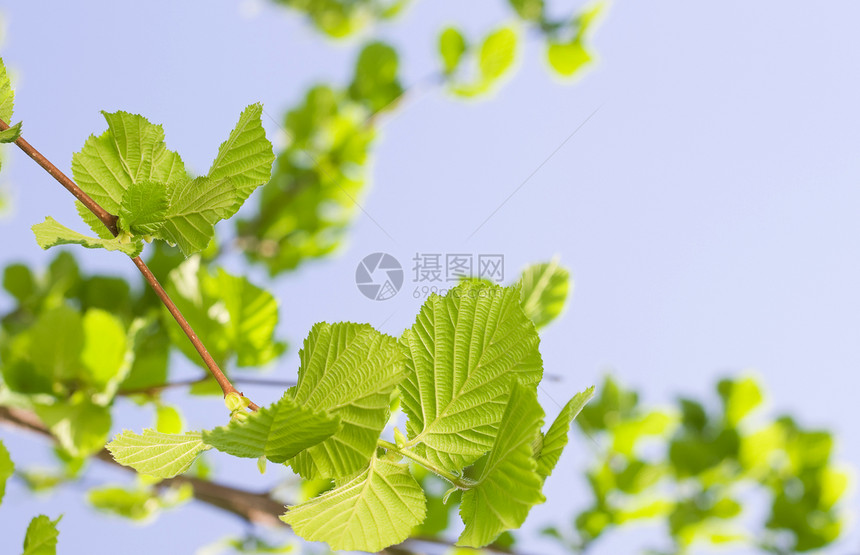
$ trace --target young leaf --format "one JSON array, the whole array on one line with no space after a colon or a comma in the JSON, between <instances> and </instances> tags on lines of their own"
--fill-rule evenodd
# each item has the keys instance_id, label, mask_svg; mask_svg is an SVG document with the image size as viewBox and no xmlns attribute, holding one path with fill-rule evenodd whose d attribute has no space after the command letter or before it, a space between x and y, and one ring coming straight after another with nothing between
<instances>
[{"instance_id":1,"label":"young leaf","mask_svg":"<svg viewBox=\"0 0 860 555\"><path fill-rule=\"evenodd\" d=\"M517 528L522 525L532 506L542 503L545 499L541 492L543 480L537 471L537 464L533 457L533 443L540 430L544 414L537 400L536 391L515 382L492 450L472 468L478 485L463 494L460 510L461 517L466 526L456 545L479 548L489 544L503 531Z\"/></svg>"},{"instance_id":2,"label":"young leaf","mask_svg":"<svg viewBox=\"0 0 860 555\"><path fill-rule=\"evenodd\" d=\"M550 64L555 71L562 76L569 77L575 74L592 60L591 55L579 39L566 43L560 43L552 42L548 44L547 51L547 57Z\"/></svg>"},{"instance_id":3,"label":"young leaf","mask_svg":"<svg viewBox=\"0 0 860 555\"><path fill-rule=\"evenodd\" d=\"M203 440L206 444L231 455L239 457L258 458L263 456L275 463L283 463L305 449L311 447L332 436L340 427L339 419L320 411L316 412L297 404L289 394L285 394L279 401L252 414L248 414L246 419L240 420L234 419L226 426L203 432Z\"/></svg>"},{"instance_id":4,"label":"young leaf","mask_svg":"<svg viewBox=\"0 0 860 555\"><path fill-rule=\"evenodd\" d=\"M173 185L169 191L170 205L165 218L165 223L158 233L159 237L176 244L186 256L204 250L214 235L214 224L235 212L237 201L237 191L229 179L211 179L207 177L201 177Z\"/></svg>"},{"instance_id":5,"label":"young leaf","mask_svg":"<svg viewBox=\"0 0 860 555\"><path fill-rule=\"evenodd\" d=\"M5 494L6 482L12 475L14 471L14 465L11 459L8 451L0 439L0 502L1 504Z\"/></svg>"},{"instance_id":6,"label":"young leaf","mask_svg":"<svg viewBox=\"0 0 860 555\"><path fill-rule=\"evenodd\" d=\"M550 427L545 435L539 434L534 446L534 456L537 462L537 470L544 480L549 476L557 463L564 448L567 444L570 425L583 408L594 396L595 388L593 386L577 394L565 405Z\"/></svg>"},{"instance_id":7,"label":"young leaf","mask_svg":"<svg viewBox=\"0 0 860 555\"><path fill-rule=\"evenodd\" d=\"M164 223L168 208L167 187L162 183L150 181L141 181L132 184L125 192L123 196L118 216L118 222L120 229L127 231L135 235L150 235L156 233Z\"/></svg>"},{"instance_id":8,"label":"young leaf","mask_svg":"<svg viewBox=\"0 0 860 555\"><path fill-rule=\"evenodd\" d=\"M119 464L131 467L141 473L161 478L171 478L186 471L202 452L211 448L203 442L201 432L188 432L184 434L165 434L146 428L141 435L126 430L105 446Z\"/></svg>"},{"instance_id":9,"label":"young leaf","mask_svg":"<svg viewBox=\"0 0 860 555\"><path fill-rule=\"evenodd\" d=\"M144 117L120 111L115 113L102 112L109 127L101 136L91 135L80 152L73 154L72 165L73 176L78 185L108 212L115 214L119 212L124 194L132 184L144 181L153 181L164 184L187 179L184 165L179 155L165 148L163 128L159 125L153 125Z\"/></svg>"},{"instance_id":10,"label":"young leaf","mask_svg":"<svg viewBox=\"0 0 860 555\"><path fill-rule=\"evenodd\" d=\"M170 273L166 289L190 324L207 346L213 358L220 363L225 363L235 354L237 365L245 367L259 367L271 361L283 351L285 345L275 339L275 330L278 319L278 303L271 293L255 285L242 276L232 276L220 268L214 276L200 266L199 257L191 257ZM171 316L165 310L166 328L174 344L193 361L199 362L199 356Z\"/></svg>"},{"instance_id":11,"label":"young leaf","mask_svg":"<svg viewBox=\"0 0 860 555\"><path fill-rule=\"evenodd\" d=\"M296 534L309 541L326 541L333 550L355 550L376 552L406 539L413 527L425 520L426 502L423 490L411 475L406 465L373 458L368 468L349 482L304 503L290 507L281 519L292 527Z\"/></svg>"},{"instance_id":12,"label":"young leaf","mask_svg":"<svg viewBox=\"0 0 860 555\"><path fill-rule=\"evenodd\" d=\"M9 125L13 114L14 102L14 92L11 86L11 82L8 75L5 64L0 57L0 118Z\"/></svg>"},{"instance_id":13,"label":"young leaf","mask_svg":"<svg viewBox=\"0 0 860 555\"><path fill-rule=\"evenodd\" d=\"M59 533L56 527L62 516L53 521L44 515L40 515L32 519L27 529L23 547L24 547L23 555L56 555L56 546Z\"/></svg>"},{"instance_id":14,"label":"young leaf","mask_svg":"<svg viewBox=\"0 0 860 555\"><path fill-rule=\"evenodd\" d=\"M294 470L306 479L321 477L345 477L365 468L375 451L379 435L388 421L390 393L403 376L403 361L396 340L375 330L371 326L348 323L317 323L311 330L300 353L301 364L298 374L298 383L292 390L298 405L311 410L324 410L341 419L342 428L330 438L298 455L289 462Z\"/></svg>"},{"instance_id":15,"label":"young leaf","mask_svg":"<svg viewBox=\"0 0 860 555\"><path fill-rule=\"evenodd\" d=\"M531 265L523 271L520 281L522 288L521 302L525 313L534 323L536 328L540 329L560 315L564 307L569 290L569 272L558 265L556 260L547 263Z\"/></svg>"},{"instance_id":16,"label":"young leaf","mask_svg":"<svg viewBox=\"0 0 860 555\"><path fill-rule=\"evenodd\" d=\"M45 221L31 226L40 247L46 250L55 246L67 244L78 244L88 248L103 248L110 251L120 251L133 258L137 256L142 252L143 246L141 241L135 240L128 242L121 242L119 238L108 239L88 237L72 230L62 225L51 217L46 217Z\"/></svg>"},{"instance_id":17,"label":"young leaf","mask_svg":"<svg viewBox=\"0 0 860 555\"><path fill-rule=\"evenodd\" d=\"M22 128L22 122L18 122L17 124L11 126L7 129L0 132L0 144L5 143L11 143L15 141L20 137Z\"/></svg>"},{"instance_id":18,"label":"young leaf","mask_svg":"<svg viewBox=\"0 0 860 555\"><path fill-rule=\"evenodd\" d=\"M467 48L465 39L461 33L454 27L448 27L439 35L439 52L443 61L444 72L449 75L456 70Z\"/></svg>"},{"instance_id":19,"label":"young leaf","mask_svg":"<svg viewBox=\"0 0 860 555\"><path fill-rule=\"evenodd\" d=\"M84 457L95 453L103 447L109 433L111 424L111 414L109 408L94 403L79 393L66 402L49 405L36 405L35 410L42 421L50 430L62 448L74 457Z\"/></svg>"},{"instance_id":20,"label":"young leaf","mask_svg":"<svg viewBox=\"0 0 860 555\"><path fill-rule=\"evenodd\" d=\"M401 342L407 355L405 380L401 385L403 410L408 415L407 429L410 441L417 453L448 469L460 469L473 462L489 450L506 406L512 377L534 389L542 374L542 361L538 350L539 336L520 306L520 291L518 287L505 288L476 281L460 283L444 297L432 295L421 309L415 324L402 335Z\"/></svg>"},{"instance_id":21,"label":"young leaf","mask_svg":"<svg viewBox=\"0 0 860 555\"><path fill-rule=\"evenodd\" d=\"M258 103L249 106L243 111L236 126L231 132L229 137L219 148L218 154L209 171L208 177L215 182L229 179L237 191L236 211L257 187L269 181L274 160L273 147L266 137L261 118L263 111L262 105Z\"/></svg>"},{"instance_id":22,"label":"young leaf","mask_svg":"<svg viewBox=\"0 0 860 555\"><path fill-rule=\"evenodd\" d=\"M479 67L484 82L490 84L502 76L510 68L514 61L516 52L517 38L516 32L510 28L501 28L486 37L481 47L479 58Z\"/></svg>"}]
</instances>

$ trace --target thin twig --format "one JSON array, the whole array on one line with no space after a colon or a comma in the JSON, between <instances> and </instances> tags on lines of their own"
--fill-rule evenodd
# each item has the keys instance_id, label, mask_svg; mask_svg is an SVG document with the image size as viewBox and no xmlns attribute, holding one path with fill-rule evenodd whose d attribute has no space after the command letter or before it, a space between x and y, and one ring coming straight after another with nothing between
<instances>
[{"instance_id":1,"label":"thin twig","mask_svg":"<svg viewBox=\"0 0 860 555\"><path fill-rule=\"evenodd\" d=\"M231 393L242 395L232 384L211 356L197 335L143 260L139 256L132 259L146 281L160 299L177 322L203 360L206 366L221 388L225 397ZM35 161L80 201L116 236L119 232L116 225L117 216L111 214L102 207L67 176L48 160L23 138L19 137L14 143ZM6 122L0 119L0 132L10 128ZM249 402L249 408L255 411L259 408L255 403Z\"/></svg>"}]
</instances>

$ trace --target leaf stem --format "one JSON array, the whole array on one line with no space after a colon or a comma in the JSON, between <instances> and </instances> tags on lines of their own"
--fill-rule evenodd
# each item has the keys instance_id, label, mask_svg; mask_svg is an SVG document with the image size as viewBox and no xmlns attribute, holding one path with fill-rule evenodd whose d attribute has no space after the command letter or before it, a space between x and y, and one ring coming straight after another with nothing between
<instances>
[{"instance_id":1,"label":"leaf stem","mask_svg":"<svg viewBox=\"0 0 860 555\"><path fill-rule=\"evenodd\" d=\"M458 477L449 471L440 468L424 458L407 449L402 449L396 445L385 440L379 439L377 445L385 449L399 454L414 461L434 473L450 482L459 489L466 490L473 488L476 484L475 482L466 478Z\"/></svg>"},{"instance_id":2,"label":"leaf stem","mask_svg":"<svg viewBox=\"0 0 860 555\"><path fill-rule=\"evenodd\" d=\"M203 360L207 368L219 384L225 397L231 393L242 395L232 384L211 356L195 332L143 260L139 256L132 259L146 281L166 307L177 322ZM73 195L85 205L110 231L114 236L118 236L117 216L111 214L101 206L72 180L61 171L23 138L19 137L14 143L53 177ZM10 126L0 118L0 131L5 131ZM255 411L260 408L251 401L248 408Z\"/></svg>"}]
</instances>

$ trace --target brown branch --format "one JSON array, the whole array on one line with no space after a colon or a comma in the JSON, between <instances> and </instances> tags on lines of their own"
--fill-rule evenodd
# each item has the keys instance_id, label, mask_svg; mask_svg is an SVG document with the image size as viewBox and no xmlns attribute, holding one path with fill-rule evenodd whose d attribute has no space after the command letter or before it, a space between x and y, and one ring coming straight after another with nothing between
<instances>
[{"instance_id":1,"label":"brown branch","mask_svg":"<svg viewBox=\"0 0 860 555\"><path fill-rule=\"evenodd\" d=\"M279 517L285 510L285 505L265 493L254 493L190 476L178 476L160 482L157 487L169 487L173 485L191 484L194 498L204 503L214 506L231 513L250 523L287 527ZM54 439L51 433L34 413L22 409L0 406L0 421L28 431L34 432L47 438ZM131 472L135 470L117 463L106 449L102 449L94 456L102 461Z\"/></svg>"},{"instance_id":2,"label":"brown branch","mask_svg":"<svg viewBox=\"0 0 860 555\"><path fill-rule=\"evenodd\" d=\"M232 384L211 356L202 342L143 260L139 256L132 259L146 281L166 307L177 322L203 360L206 366L221 388L225 397L231 393L242 395ZM102 207L67 176L48 160L23 138L19 137L14 143L35 161L89 209L110 231L114 236L118 236L117 221L117 216L111 214ZM10 128L6 122L0 119L0 132ZM255 411L259 408L255 403L249 402L249 408Z\"/></svg>"}]
</instances>

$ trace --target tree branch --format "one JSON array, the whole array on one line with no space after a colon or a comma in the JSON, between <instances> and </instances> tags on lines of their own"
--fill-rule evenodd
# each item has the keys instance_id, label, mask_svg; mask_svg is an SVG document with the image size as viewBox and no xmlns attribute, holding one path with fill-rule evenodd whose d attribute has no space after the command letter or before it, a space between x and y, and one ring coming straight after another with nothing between
<instances>
[{"instance_id":1,"label":"tree branch","mask_svg":"<svg viewBox=\"0 0 860 555\"><path fill-rule=\"evenodd\" d=\"M225 397L232 392L243 396L232 384L211 356L202 342L143 260L139 256L132 259L146 281L166 307L177 322L203 360L207 368L216 380L221 388ZM118 236L117 216L110 214L68 177L24 139L20 136L14 143L35 161L90 210L107 228L114 236ZM0 119L0 131L5 131L10 126ZM254 403L250 401L249 408L255 411L260 408Z\"/></svg>"}]
</instances>

